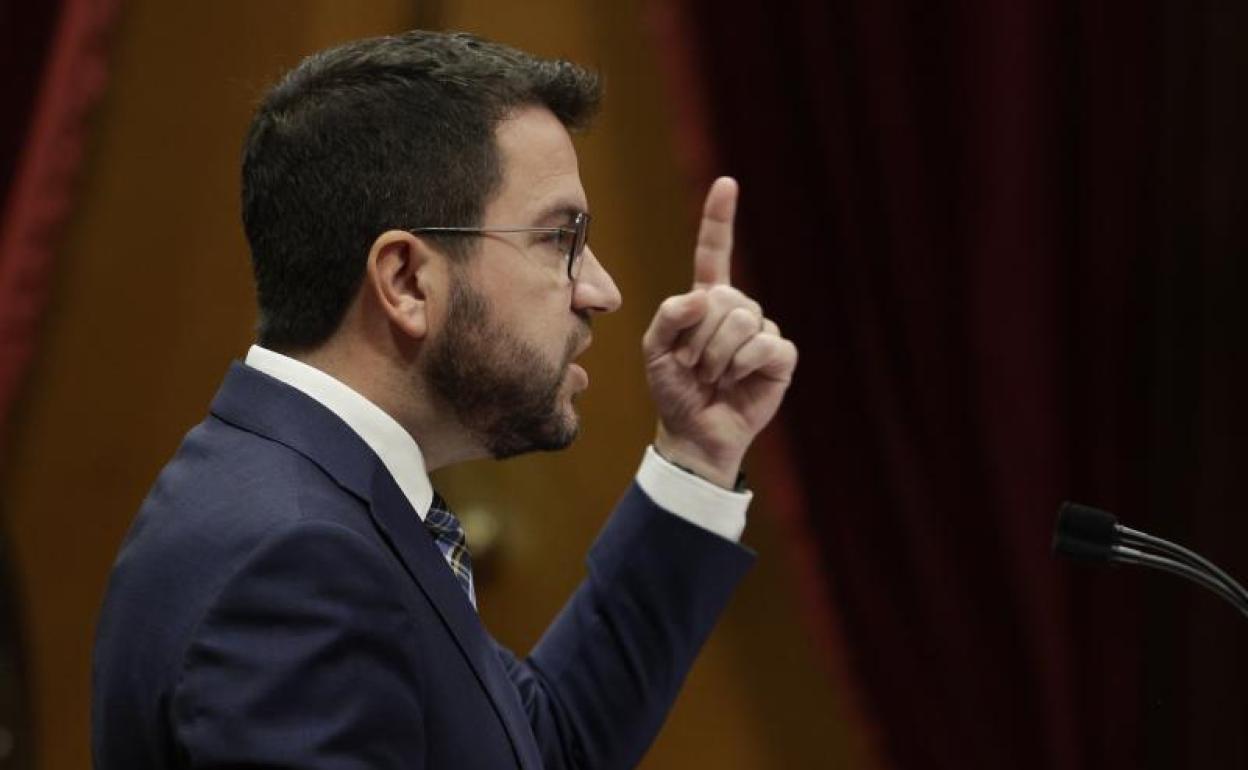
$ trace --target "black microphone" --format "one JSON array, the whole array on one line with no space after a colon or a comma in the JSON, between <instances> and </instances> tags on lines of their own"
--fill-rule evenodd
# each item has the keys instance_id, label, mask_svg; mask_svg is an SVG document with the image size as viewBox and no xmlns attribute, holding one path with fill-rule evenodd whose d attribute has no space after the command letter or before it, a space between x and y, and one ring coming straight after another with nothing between
<instances>
[{"instance_id":1,"label":"black microphone","mask_svg":"<svg viewBox=\"0 0 1248 770\"><path fill-rule=\"evenodd\" d=\"M1073 502L1065 502L1060 506L1052 543L1053 552L1067 557L1084 560L1136 564L1176 574L1203 586L1225 599L1248 618L1248 592L1225 572L1200 555L1175 543L1120 525L1114 515L1106 511Z\"/></svg>"},{"instance_id":2,"label":"black microphone","mask_svg":"<svg viewBox=\"0 0 1248 770\"><path fill-rule=\"evenodd\" d=\"M1106 511L1067 501L1060 506L1052 543L1053 552L1072 558L1095 561L1108 561L1112 559L1112 547L1118 540L1116 516Z\"/></svg>"}]
</instances>

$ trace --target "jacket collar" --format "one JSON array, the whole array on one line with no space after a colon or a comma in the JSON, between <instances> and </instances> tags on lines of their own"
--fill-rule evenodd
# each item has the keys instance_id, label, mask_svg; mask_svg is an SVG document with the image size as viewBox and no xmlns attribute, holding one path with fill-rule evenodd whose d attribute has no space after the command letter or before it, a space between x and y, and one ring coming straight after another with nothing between
<instances>
[{"instance_id":1,"label":"jacket collar","mask_svg":"<svg viewBox=\"0 0 1248 770\"><path fill-rule=\"evenodd\" d=\"M230 368L212 404L211 413L230 424L279 443L308 458L345 489L368 504L376 526L430 602L464 654L499 715L522 767L541 770L541 759L519 695L504 670L492 641L418 515L384 466L359 435L329 409L293 387L236 361Z\"/></svg>"},{"instance_id":2,"label":"jacket collar","mask_svg":"<svg viewBox=\"0 0 1248 770\"><path fill-rule=\"evenodd\" d=\"M378 457L416 510L423 517L431 506L433 494L422 452L414 438L398 421L362 394L330 374L305 362L254 344L248 351L244 364L292 386L328 408L362 438Z\"/></svg>"}]
</instances>

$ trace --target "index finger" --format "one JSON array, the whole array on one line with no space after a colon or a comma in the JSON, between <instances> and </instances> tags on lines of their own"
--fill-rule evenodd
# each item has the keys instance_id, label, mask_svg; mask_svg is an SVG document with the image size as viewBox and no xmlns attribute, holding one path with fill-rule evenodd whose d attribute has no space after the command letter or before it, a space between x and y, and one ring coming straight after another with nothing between
<instances>
[{"instance_id":1,"label":"index finger","mask_svg":"<svg viewBox=\"0 0 1248 770\"><path fill-rule=\"evenodd\" d=\"M739 189L736 181L730 177L721 177L715 180L707 194L694 257L694 288L731 283L731 258L733 243L733 225Z\"/></svg>"}]
</instances>

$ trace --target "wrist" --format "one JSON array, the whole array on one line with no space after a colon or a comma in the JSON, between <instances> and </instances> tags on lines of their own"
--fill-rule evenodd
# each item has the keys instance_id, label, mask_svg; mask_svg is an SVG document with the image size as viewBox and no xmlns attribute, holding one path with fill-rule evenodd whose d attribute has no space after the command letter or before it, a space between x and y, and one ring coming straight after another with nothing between
<instances>
[{"instance_id":1,"label":"wrist","mask_svg":"<svg viewBox=\"0 0 1248 770\"><path fill-rule=\"evenodd\" d=\"M736 491L741 484L740 468L743 456L716 457L694 442L670 435L660 422L653 445L655 450L662 459L679 468L725 489Z\"/></svg>"}]
</instances>

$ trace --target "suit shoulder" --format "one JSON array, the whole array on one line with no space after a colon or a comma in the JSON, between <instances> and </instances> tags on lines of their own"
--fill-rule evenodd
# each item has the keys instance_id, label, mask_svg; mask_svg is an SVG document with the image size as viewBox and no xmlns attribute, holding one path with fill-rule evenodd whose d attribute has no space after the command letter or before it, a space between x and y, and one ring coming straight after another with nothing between
<instances>
[{"instance_id":1,"label":"suit shoulder","mask_svg":"<svg viewBox=\"0 0 1248 770\"><path fill-rule=\"evenodd\" d=\"M117 635L150 646L146 660L153 665L168 663L221 589L266 543L305 530L354 533L354 539L382 552L385 547L371 520L367 503L344 489L312 462L287 446L209 418L192 430L157 479L121 547L110 576L98 628L101 642Z\"/></svg>"},{"instance_id":2,"label":"suit shoulder","mask_svg":"<svg viewBox=\"0 0 1248 770\"><path fill-rule=\"evenodd\" d=\"M177 452L160 473L136 518L134 537L147 527L200 531L206 528L253 537L273 526L306 518L328 518L350 526L362 524L361 515L366 513L367 504L340 485L312 460L279 442L209 417L188 434Z\"/></svg>"}]
</instances>

